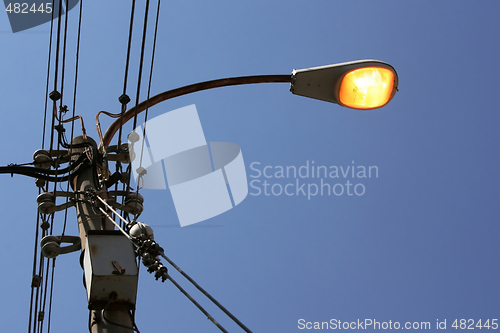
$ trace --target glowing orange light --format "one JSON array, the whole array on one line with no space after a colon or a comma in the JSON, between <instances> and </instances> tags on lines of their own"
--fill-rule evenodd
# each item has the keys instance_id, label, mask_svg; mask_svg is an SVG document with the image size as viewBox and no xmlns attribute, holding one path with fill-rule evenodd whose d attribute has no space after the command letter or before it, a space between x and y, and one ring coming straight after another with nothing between
<instances>
[{"instance_id":1,"label":"glowing orange light","mask_svg":"<svg viewBox=\"0 0 500 333\"><path fill-rule=\"evenodd\" d=\"M370 109L380 107L386 104L390 99L393 91L394 83L394 73L388 69L380 67L367 67L354 70L345 75L342 81L339 94L340 102L346 106L359 109Z\"/></svg>"}]
</instances>

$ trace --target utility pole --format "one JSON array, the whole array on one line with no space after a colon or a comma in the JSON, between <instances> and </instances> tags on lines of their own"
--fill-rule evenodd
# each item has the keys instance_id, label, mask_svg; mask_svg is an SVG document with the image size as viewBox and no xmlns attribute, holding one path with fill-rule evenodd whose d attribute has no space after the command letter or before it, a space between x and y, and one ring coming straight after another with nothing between
<instances>
[{"instance_id":1,"label":"utility pole","mask_svg":"<svg viewBox=\"0 0 500 333\"><path fill-rule=\"evenodd\" d=\"M97 195L104 199L108 198L108 192L105 186L102 190L98 190L100 186L96 183L100 175L96 174L97 170L90 165L85 165L71 181L71 185L75 193L77 215L83 260L83 265L90 312L90 332L95 333L127 333L135 331L131 311L135 309L135 300L137 289L137 269L133 245L126 237L114 229L113 223L96 209L95 204L89 201L88 191L98 191ZM72 141L72 145L90 144L96 147L94 139L79 136ZM77 159L86 149L82 147L69 149L73 160ZM92 156L94 166L97 161L102 160L102 155L95 149L99 156ZM132 295L125 299L124 295L130 294L132 289Z\"/></svg>"}]
</instances>

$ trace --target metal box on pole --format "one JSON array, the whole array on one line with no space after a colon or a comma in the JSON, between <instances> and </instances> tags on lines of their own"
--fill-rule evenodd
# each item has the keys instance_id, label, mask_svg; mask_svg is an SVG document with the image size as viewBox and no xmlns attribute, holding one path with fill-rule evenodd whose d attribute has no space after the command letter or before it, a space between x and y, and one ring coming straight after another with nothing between
<instances>
[{"instance_id":1,"label":"metal box on pole","mask_svg":"<svg viewBox=\"0 0 500 333\"><path fill-rule=\"evenodd\" d=\"M83 262L89 309L96 310L105 308L112 309L116 307L124 307L133 310L135 308L138 280L138 270L135 253L133 245L128 238L118 231L89 230L87 236ZM113 292L116 293L116 298L110 303L110 296Z\"/></svg>"}]
</instances>

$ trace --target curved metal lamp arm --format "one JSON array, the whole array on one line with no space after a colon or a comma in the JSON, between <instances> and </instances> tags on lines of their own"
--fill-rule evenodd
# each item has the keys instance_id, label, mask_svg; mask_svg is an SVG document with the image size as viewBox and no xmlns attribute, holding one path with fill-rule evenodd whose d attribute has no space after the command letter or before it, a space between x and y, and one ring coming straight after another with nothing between
<instances>
[{"instance_id":1,"label":"curved metal lamp arm","mask_svg":"<svg viewBox=\"0 0 500 333\"><path fill-rule=\"evenodd\" d=\"M263 83L292 83L292 76L288 74L286 75L262 75L226 78L202 82L193 84L167 91L154 96L138 104L137 109L133 107L122 114L122 116L113 122L106 131L103 137L102 144L105 147L109 146L110 142L117 131L119 130L120 124L124 124L135 116L148 108L166 100L192 93L205 90L227 86Z\"/></svg>"}]
</instances>

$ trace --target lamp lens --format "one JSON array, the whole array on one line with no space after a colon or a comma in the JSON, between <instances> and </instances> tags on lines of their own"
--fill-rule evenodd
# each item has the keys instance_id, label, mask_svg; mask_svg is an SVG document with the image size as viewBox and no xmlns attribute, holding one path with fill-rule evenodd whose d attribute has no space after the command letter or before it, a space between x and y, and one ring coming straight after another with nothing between
<instances>
[{"instance_id":1,"label":"lamp lens","mask_svg":"<svg viewBox=\"0 0 500 333\"><path fill-rule=\"evenodd\" d=\"M382 106L389 102L393 90L394 82L394 74L390 69L379 67L367 67L354 70L345 75L342 81L339 94L340 102L346 106L358 109L368 109L377 108Z\"/></svg>"}]
</instances>

